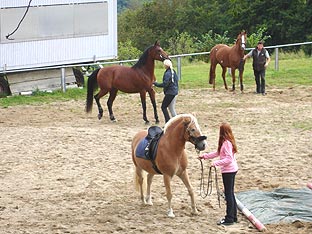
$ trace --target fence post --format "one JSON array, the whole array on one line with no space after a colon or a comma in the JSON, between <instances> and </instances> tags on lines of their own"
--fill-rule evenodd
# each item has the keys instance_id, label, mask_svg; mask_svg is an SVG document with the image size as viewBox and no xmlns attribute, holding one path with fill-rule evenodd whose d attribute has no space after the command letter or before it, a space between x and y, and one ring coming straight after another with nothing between
<instances>
[{"instance_id":1,"label":"fence post","mask_svg":"<svg viewBox=\"0 0 312 234\"><path fill-rule=\"evenodd\" d=\"M181 63L181 56L178 56L177 59L177 64L178 76L180 80L182 79L181 66L182 66Z\"/></svg>"},{"instance_id":2,"label":"fence post","mask_svg":"<svg viewBox=\"0 0 312 234\"><path fill-rule=\"evenodd\" d=\"M66 88L65 77L65 67L62 67L61 70L61 83L62 91L65 92L66 92Z\"/></svg>"},{"instance_id":3,"label":"fence post","mask_svg":"<svg viewBox=\"0 0 312 234\"><path fill-rule=\"evenodd\" d=\"M278 71L279 69L279 59L278 56L279 58L278 52L278 48L275 48L275 70Z\"/></svg>"}]
</instances>

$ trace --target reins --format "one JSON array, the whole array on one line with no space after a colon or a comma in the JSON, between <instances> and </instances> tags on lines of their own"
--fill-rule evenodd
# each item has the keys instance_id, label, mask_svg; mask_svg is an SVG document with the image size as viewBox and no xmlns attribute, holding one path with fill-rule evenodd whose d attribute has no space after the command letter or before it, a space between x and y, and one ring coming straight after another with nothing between
<instances>
[{"instance_id":1,"label":"reins","mask_svg":"<svg viewBox=\"0 0 312 234\"><path fill-rule=\"evenodd\" d=\"M222 197L224 196L222 192L220 190L218 184L218 179L216 167L210 166L207 181L207 186L205 189L205 182L204 169L202 160L200 160L201 165L201 169L200 188L200 195L202 198L206 198L207 196L211 195L212 191L212 186L213 182L212 175L212 168L214 168L215 179L215 183L217 194L218 202L220 209L221 207L221 201L220 197L222 196Z\"/></svg>"}]
</instances>

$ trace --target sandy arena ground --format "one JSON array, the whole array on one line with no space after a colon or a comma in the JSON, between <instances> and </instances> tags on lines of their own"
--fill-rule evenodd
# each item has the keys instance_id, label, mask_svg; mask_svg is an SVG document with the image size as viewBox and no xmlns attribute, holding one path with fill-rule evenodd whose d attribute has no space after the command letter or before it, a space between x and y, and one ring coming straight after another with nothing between
<instances>
[{"instance_id":1,"label":"sandy arena ground","mask_svg":"<svg viewBox=\"0 0 312 234\"><path fill-rule=\"evenodd\" d=\"M257 229L240 213L239 223L229 227L217 226L215 221L224 216L225 203L219 209L215 189L210 197L203 199L199 196L200 164L193 146L188 142L186 149L188 153L190 179L195 191L199 213L198 217L191 215L190 201L186 188L176 176L172 179L174 218L166 217L167 204L162 176L155 176L152 189L154 206L142 206L133 183L134 167L132 163L130 146L132 137L137 131L147 128L142 119L139 94L119 94L114 104L114 111L117 123L110 123L106 109L106 98L100 99L105 109L103 120L98 121L95 103L92 114L85 114L84 109L84 100L52 103L45 105L19 106L0 109L0 181L0 233L10 234L61 233L197 233L258 233ZM312 181L311 165L312 155L311 139L312 135L312 87L297 86L286 89L267 87L268 96L256 95L250 90L243 94L226 92L221 87L213 93L211 89L191 90L181 90L177 103L177 112L182 113L195 113L204 134L208 136L208 151L215 150L217 146L219 126L223 120L231 124L236 138L239 150L237 157L240 168L236 181L236 192L254 189L270 191L276 188L302 188ZM267 225L267 233L312 233L312 223L298 221L294 223ZM157 97L159 114L162 127L164 122L160 107L163 94L158 89ZM151 105L148 98L148 114L150 121L154 121ZM219 176L219 185L223 184Z\"/></svg>"}]
</instances>

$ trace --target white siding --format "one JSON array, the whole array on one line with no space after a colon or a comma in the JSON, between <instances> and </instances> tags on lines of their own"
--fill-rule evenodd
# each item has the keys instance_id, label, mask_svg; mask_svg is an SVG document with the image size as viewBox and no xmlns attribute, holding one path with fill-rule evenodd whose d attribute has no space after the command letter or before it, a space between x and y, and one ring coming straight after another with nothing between
<instances>
[{"instance_id":1,"label":"white siding","mask_svg":"<svg viewBox=\"0 0 312 234\"><path fill-rule=\"evenodd\" d=\"M27 68L43 67L50 66L65 65L69 64L90 62L95 60L100 61L115 58L117 55L117 0L96 1L94 0L33 0L31 6L38 4L42 5L76 3L81 3L108 2L108 35L98 35L73 38L64 38L49 40L43 40L6 43L0 43L0 71L7 70L5 71ZM0 0L0 8L7 7L27 6L30 0ZM87 17L92 17L92 12L91 14Z\"/></svg>"}]
</instances>

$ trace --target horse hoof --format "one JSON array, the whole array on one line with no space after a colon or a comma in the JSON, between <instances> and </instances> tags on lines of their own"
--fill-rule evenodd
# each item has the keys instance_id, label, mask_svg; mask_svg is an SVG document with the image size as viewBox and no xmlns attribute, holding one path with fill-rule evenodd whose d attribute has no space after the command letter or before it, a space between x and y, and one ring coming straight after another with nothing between
<instances>
[{"instance_id":1,"label":"horse hoof","mask_svg":"<svg viewBox=\"0 0 312 234\"><path fill-rule=\"evenodd\" d=\"M110 118L111 122L117 122L117 121L113 115L111 115Z\"/></svg>"},{"instance_id":2,"label":"horse hoof","mask_svg":"<svg viewBox=\"0 0 312 234\"><path fill-rule=\"evenodd\" d=\"M159 124L160 122L161 121L157 120L156 119L155 124Z\"/></svg>"},{"instance_id":3,"label":"horse hoof","mask_svg":"<svg viewBox=\"0 0 312 234\"><path fill-rule=\"evenodd\" d=\"M153 206L153 202L151 201L146 201L146 203L145 204L149 206Z\"/></svg>"},{"instance_id":4,"label":"horse hoof","mask_svg":"<svg viewBox=\"0 0 312 234\"><path fill-rule=\"evenodd\" d=\"M169 209L167 213L167 216L171 218L174 218L175 216L172 209Z\"/></svg>"},{"instance_id":5,"label":"horse hoof","mask_svg":"<svg viewBox=\"0 0 312 234\"><path fill-rule=\"evenodd\" d=\"M199 213L197 209L193 210L192 210L191 214L195 216L197 216Z\"/></svg>"},{"instance_id":6,"label":"horse hoof","mask_svg":"<svg viewBox=\"0 0 312 234\"><path fill-rule=\"evenodd\" d=\"M98 114L98 119L100 120L101 119L103 115L102 114Z\"/></svg>"},{"instance_id":7,"label":"horse hoof","mask_svg":"<svg viewBox=\"0 0 312 234\"><path fill-rule=\"evenodd\" d=\"M145 122L145 125L149 125L150 123L147 119Z\"/></svg>"}]
</instances>

